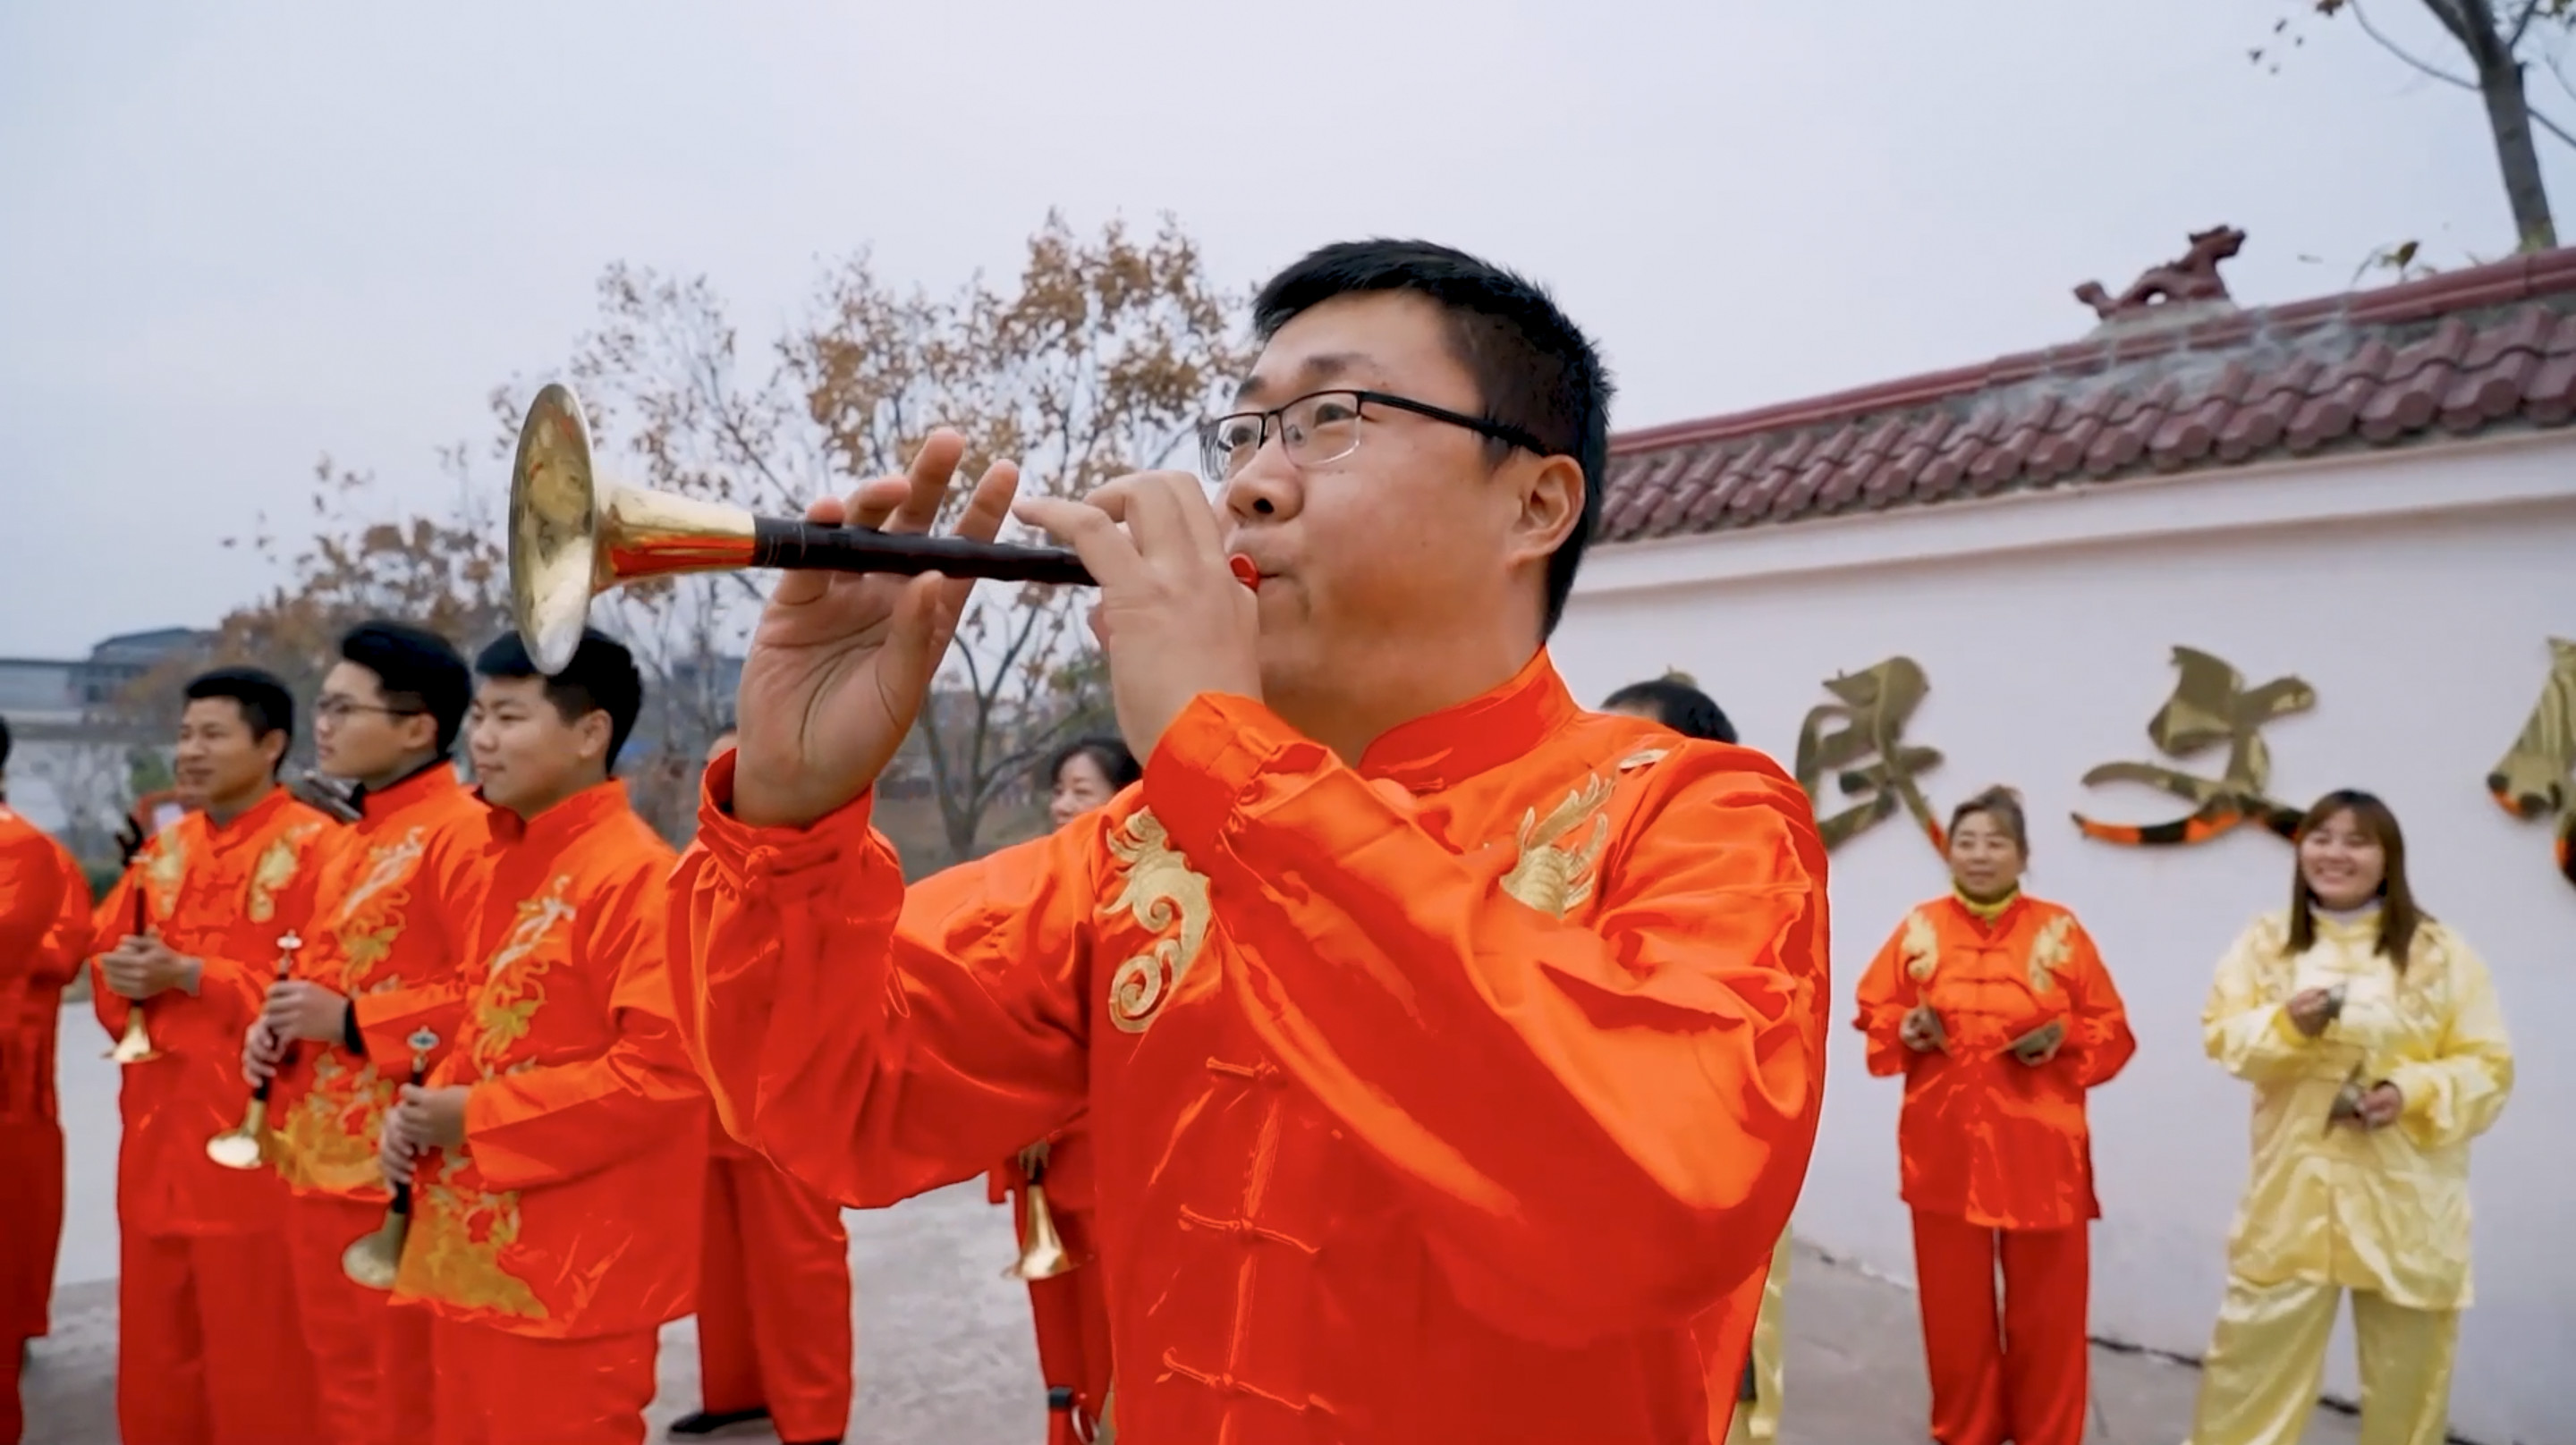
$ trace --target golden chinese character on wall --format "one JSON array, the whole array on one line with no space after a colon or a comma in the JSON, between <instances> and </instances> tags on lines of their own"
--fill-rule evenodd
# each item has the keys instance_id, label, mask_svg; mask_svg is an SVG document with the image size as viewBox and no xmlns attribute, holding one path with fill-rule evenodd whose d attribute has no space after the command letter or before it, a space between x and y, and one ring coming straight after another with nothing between
<instances>
[{"instance_id":1,"label":"golden chinese character on wall","mask_svg":"<svg viewBox=\"0 0 2576 1445\"><path fill-rule=\"evenodd\" d=\"M1822 684L1838 701L1819 705L1806 714L1799 736L1794 773L1817 811L1820 837L1829 850L1893 815L1900 803L1910 812L1937 849L1945 848L1944 831L1917 784L1917 778L1943 760L1936 748L1906 745L1903 730L1929 691L1927 675L1913 659L1891 657L1858 674L1840 675ZM1824 814L1824 785L1830 774L1845 796L1863 801L1829 816Z\"/></svg>"},{"instance_id":2,"label":"golden chinese character on wall","mask_svg":"<svg viewBox=\"0 0 2576 1445\"><path fill-rule=\"evenodd\" d=\"M2517 739L2487 777L2488 791L2506 811L2526 820L2556 819L2556 857L2561 873L2576 884L2576 642L2553 638L2548 641L2553 660L2539 699Z\"/></svg>"},{"instance_id":3,"label":"golden chinese character on wall","mask_svg":"<svg viewBox=\"0 0 2576 1445\"><path fill-rule=\"evenodd\" d=\"M2280 718L2310 710L2316 702L2314 690L2297 677L2282 677L2249 689L2237 669L2215 655L2177 645L2172 658L2180 673L2173 694L2148 724L2147 734L2159 752L2181 763L2223 744L2228 750L2222 776L2210 779L2161 764L2121 761L2099 765L2082 776L2087 788L2114 782L2136 783L2159 789L2195 805L2184 818L2149 824L2104 823L2076 813L2075 822L2088 837L2129 846L2174 846L2204 843L2251 820L2286 838L2292 836L2303 813L2265 795L2272 761L2260 728Z\"/></svg>"}]
</instances>

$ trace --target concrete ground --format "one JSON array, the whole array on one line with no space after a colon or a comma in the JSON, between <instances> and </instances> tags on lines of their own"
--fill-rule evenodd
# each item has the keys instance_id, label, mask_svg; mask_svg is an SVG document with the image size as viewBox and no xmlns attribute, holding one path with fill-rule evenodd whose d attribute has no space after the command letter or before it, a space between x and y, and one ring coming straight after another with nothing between
<instances>
[{"instance_id":1,"label":"concrete ground","mask_svg":"<svg viewBox=\"0 0 2576 1445\"><path fill-rule=\"evenodd\" d=\"M987 1206L979 1182L916 1199L894 1209L849 1214L857 1293L859 1390L849 1438L853 1445L1037 1445L1045 1430L1024 1289L999 1277L1014 1251L1006 1211ZM65 1015L64 1084L72 1195L52 1337L37 1341L24 1383L29 1445L113 1445L115 1356L114 1071L85 1046L96 1030L85 1015ZM1912 1293L1801 1246L1791 1269L1784 1445L1924 1445L1927 1398ZM2096 1349L2091 1440L2106 1445L2177 1445L2185 1436L2197 1374L2189 1368L2153 1357ZM697 1405L694 1320L682 1320L664 1330L660 1394L650 1415L655 1431ZM2321 1410L2306 1435L2306 1445L2346 1445L2358 1438L2349 1417ZM744 1443L775 1439L756 1428L720 1437Z\"/></svg>"}]
</instances>

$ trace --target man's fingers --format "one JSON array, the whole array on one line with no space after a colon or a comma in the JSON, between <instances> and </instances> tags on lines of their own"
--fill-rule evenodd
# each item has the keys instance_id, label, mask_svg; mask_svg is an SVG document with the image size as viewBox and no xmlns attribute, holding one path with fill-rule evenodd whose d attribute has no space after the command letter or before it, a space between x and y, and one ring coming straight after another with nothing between
<instances>
[{"instance_id":1,"label":"man's fingers","mask_svg":"<svg viewBox=\"0 0 2576 1445\"><path fill-rule=\"evenodd\" d=\"M942 427L929 433L907 469L908 494L884 524L884 530L901 533L927 533L937 521L943 500L966 449L964 439L956 432Z\"/></svg>"},{"instance_id":2,"label":"man's fingers","mask_svg":"<svg viewBox=\"0 0 2576 1445\"><path fill-rule=\"evenodd\" d=\"M1141 582L1143 563L1136 546L1108 511L1090 503L1042 497L1020 499L1012 514L1026 525L1037 527L1076 552L1103 589Z\"/></svg>"}]
</instances>

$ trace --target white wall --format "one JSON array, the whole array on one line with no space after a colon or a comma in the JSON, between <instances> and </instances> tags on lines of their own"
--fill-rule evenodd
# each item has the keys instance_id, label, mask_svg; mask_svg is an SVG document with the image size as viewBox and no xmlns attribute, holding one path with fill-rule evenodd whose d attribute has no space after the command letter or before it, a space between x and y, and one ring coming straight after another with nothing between
<instances>
[{"instance_id":1,"label":"white wall","mask_svg":"<svg viewBox=\"0 0 2576 1445\"><path fill-rule=\"evenodd\" d=\"M2519 1056L2515 1100L2473 1156L2477 1301L2464 1323L2453 1428L2490 1445L2576 1443L2576 1257L2564 1230L2576 1201L2576 1064L2561 1041L2576 1016L2576 891L2555 872L2547 828L2508 817L2482 783L2539 698L2553 636L2576 638L2576 437L2547 437L2117 485L1619 549L1595 559L1552 650L1584 701L1675 666L1695 674L1754 744L1792 767L1799 724L1828 677L1904 653L1924 664L1933 688L1907 735L1946 754L1926 788L1940 813L1991 781L2021 788L2034 826L2031 891L2072 905L2100 942L2142 1041L2137 1060L2092 1103L2102 1220L2095 1231L2095 1333L2198 1356L2223 1288L2224 1234L2246 1170L2248 1092L2202 1056L2196 1022L2215 960L2252 914L2287 901L2293 855L2284 841L2248 827L2197 848L2120 848L2081 837L2068 816L2157 821L2189 806L2139 787L2081 788L2084 771L2111 759L2159 760L2144 729L2175 683L2169 649L2188 644L2231 660L2252 685L2293 672L2318 690L2315 711L2269 725L2274 796L2298 806L2334 786L2364 786L2389 799L2407 829L2417 895L2480 950L2495 972ZM1867 1077L1849 1000L1861 969L1910 904L1946 890L1946 869L1902 812L1833 855L1836 1022L1821 1141L1797 1217L1800 1233L1899 1278L1912 1278L1907 1218L1896 1196L1897 1081ZM2340 1334L2327 1388L2348 1398L2355 1386L2348 1330Z\"/></svg>"}]
</instances>

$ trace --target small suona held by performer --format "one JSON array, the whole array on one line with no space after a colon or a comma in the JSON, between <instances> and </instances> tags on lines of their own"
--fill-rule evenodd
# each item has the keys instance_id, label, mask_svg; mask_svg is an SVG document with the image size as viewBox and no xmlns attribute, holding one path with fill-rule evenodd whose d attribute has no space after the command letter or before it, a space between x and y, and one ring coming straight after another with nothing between
<instances>
[{"instance_id":1,"label":"small suona held by performer","mask_svg":"<svg viewBox=\"0 0 2576 1445\"><path fill-rule=\"evenodd\" d=\"M2313 1413L2340 1299L2349 1291L2361 1374L2361 1438L2376 1445L2437 1445L2444 1440L2460 1313L2471 1304L2468 1176L2470 1145L2501 1117L2514 1083L2514 1058L2488 969L2458 931L2423 912L2410 889L2403 834L2391 809L2372 794L2345 789L2321 798L2299 824L2290 907L2255 919L2220 962L2202 1017L2208 1055L2253 1088L2255 1133L2248 1183L2230 1237L2227 1292L2204 1361L2190 1445L2296 1445Z\"/></svg>"},{"instance_id":2,"label":"small suona held by performer","mask_svg":"<svg viewBox=\"0 0 2576 1445\"><path fill-rule=\"evenodd\" d=\"M242 1073L240 1043L271 980L279 933L307 921L335 825L280 788L275 778L292 741L293 701L279 679L254 669L219 669L187 683L174 765L180 787L204 804L153 835L98 912L93 1007L110 1038L122 1034L132 1011L149 1009L158 1058L121 1069L118 1178L119 1274L117 1408L123 1438L221 1444L311 1438L316 1432L314 1378L287 1274L283 1188L270 1170L229 1170L207 1157L207 1140L236 1124L250 1087ZM139 905L150 922L142 931L129 922Z\"/></svg>"},{"instance_id":3,"label":"small suona held by performer","mask_svg":"<svg viewBox=\"0 0 2576 1445\"><path fill-rule=\"evenodd\" d=\"M1926 1362L1932 1393L1930 1435L1945 1445L2081 1445L2087 1421L2089 1226L2100 1215L2091 1166L2086 1094L2116 1076L2136 1051L2123 1006L2094 944L2070 910L2021 891L2029 837L2017 795L1997 787L1959 805L1947 835L1954 890L1909 912L1859 982L1857 1026L1866 1034L1868 1071L1906 1079L1898 1139L1903 1200L1911 1209Z\"/></svg>"},{"instance_id":4,"label":"small suona held by performer","mask_svg":"<svg viewBox=\"0 0 2576 1445\"><path fill-rule=\"evenodd\" d=\"M672 1423L668 1432L678 1439L709 1435L733 1426L768 1419L784 1445L826 1445L841 1439L849 1419L854 1386L852 1288L848 1238L837 1203L733 1141L711 1112L705 1212L700 1261L697 1324L701 1408ZM709 763L732 749L735 734L729 723L708 750Z\"/></svg>"},{"instance_id":5,"label":"small suona held by performer","mask_svg":"<svg viewBox=\"0 0 2576 1445\"><path fill-rule=\"evenodd\" d=\"M1544 650L1600 514L1610 384L1592 344L1535 285L1456 251L1413 241L1328 246L1271 280L1254 307L1263 352L1226 418L1201 429L1203 471L1126 476L1085 501L1027 500L1015 512L1076 551L1092 577L1120 733L1145 764L1142 785L1054 834L912 884L869 822L870 790L916 716L972 583L804 573L780 580L741 679L740 746L708 771L698 838L675 878L670 929L682 1024L730 1131L848 1206L880 1206L979 1172L1088 1114L1114 1357L1105 1425L1129 1445L1222 1439L1714 1445L1725 1436L1768 1262L1804 1177L1821 1095L1828 965L1824 855L1804 795L1766 758L1579 706ZM936 433L905 475L812 508L811 521L927 532L964 447ZM957 530L990 539L1013 511L1014 468L999 462L972 489Z\"/></svg>"},{"instance_id":6,"label":"small suona held by performer","mask_svg":"<svg viewBox=\"0 0 2576 1445\"><path fill-rule=\"evenodd\" d=\"M593 630L557 676L541 675L519 636L507 633L478 655L467 747L487 810L486 874L463 982L370 997L358 1015L368 1057L400 1057L405 1036L425 1026L446 1042L424 1085L405 1085L383 1126L378 1158L387 1183L411 1187L410 1233L392 1296L428 1308L440 1432L477 1445L629 1445L643 1438L643 1413L654 1396L658 1328L694 1309L707 1151L707 1100L678 1035L663 943L671 850L632 809L613 767L643 708L642 678L628 649Z\"/></svg>"},{"instance_id":7,"label":"small suona held by performer","mask_svg":"<svg viewBox=\"0 0 2576 1445\"><path fill-rule=\"evenodd\" d=\"M406 1061L400 1049L381 1065L365 1050L364 1021L406 1009L420 988L459 997L485 870L486 810L459 780L452 761L473 686L466 662L448 640L412 624L376 618L345 633L315 703L316 760L323 775L352 781L357 820L345 827L316 895L314 919L289 977L273 985L242 1043L244 1075L255 1083L272 1077L270 1153L287 1189L289 1263L329 1439L404 1445L433 1408L429 1316L419 1305L388 1303L385 1280L362 1284L342 1267L347 1241L379 1225L389 1198L377 1159L380 1133Z\"/></svg>"}]
</instances>

